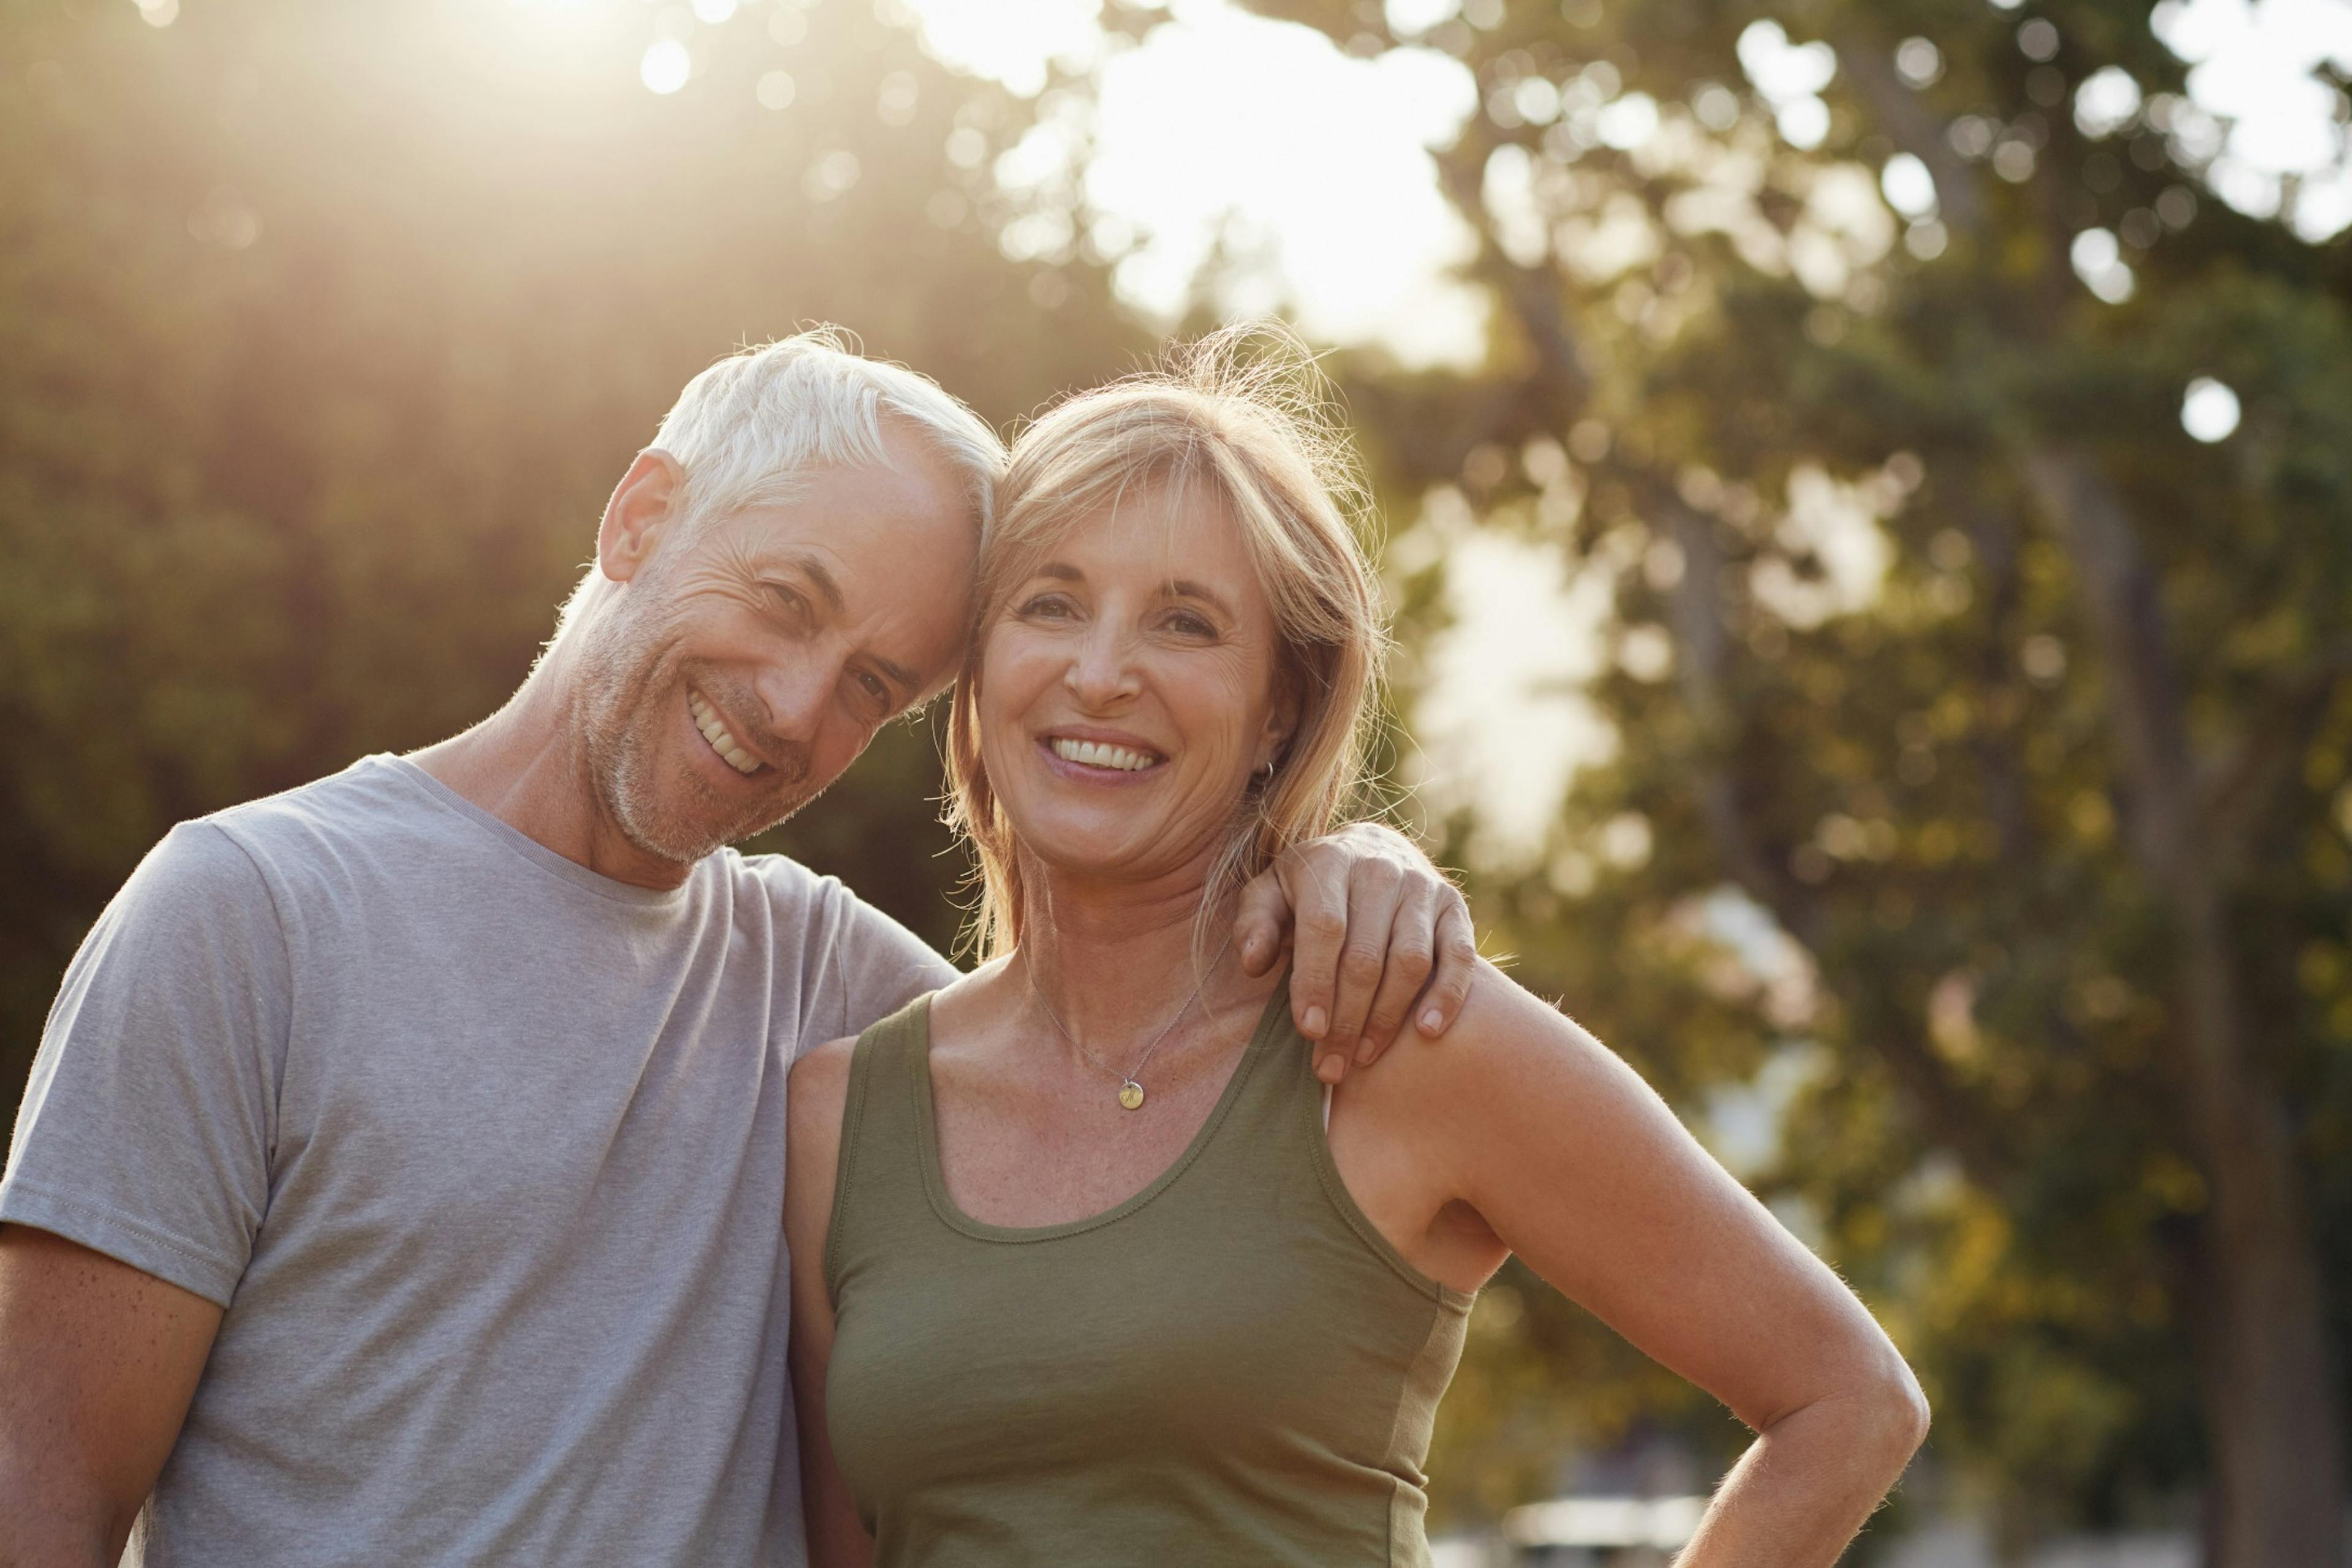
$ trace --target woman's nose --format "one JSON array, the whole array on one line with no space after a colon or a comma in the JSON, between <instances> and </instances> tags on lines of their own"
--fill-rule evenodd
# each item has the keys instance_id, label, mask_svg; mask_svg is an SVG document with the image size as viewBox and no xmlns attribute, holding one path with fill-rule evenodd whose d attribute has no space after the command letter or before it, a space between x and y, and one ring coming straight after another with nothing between
<instances>
[{"instance_id":1,"label":"woman's nose","mask_svg":"<svg viewBox=\"0 0 2352 1568\"><path fill-rule=\"evenodd\" d=\"M1066 683L1076 700L1093 709L1111 706L1134 694L1137 686L1129 638L1114 628L1099 626L1085 640L1066 673Z\"/></svg>"}]
</instances>

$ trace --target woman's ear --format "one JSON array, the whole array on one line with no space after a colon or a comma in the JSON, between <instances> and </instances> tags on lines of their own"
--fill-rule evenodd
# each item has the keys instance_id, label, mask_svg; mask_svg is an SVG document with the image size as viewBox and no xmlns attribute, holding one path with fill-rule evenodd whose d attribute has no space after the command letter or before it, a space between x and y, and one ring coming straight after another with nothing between
<instances>
[{"instance_id":1,"label":"woman's ear","mask_svg":"<svg viewBox=\"0 0 2352 1568\"><path fill-rule=\"evenodd\" d=\"M1302 705L1297 693L1297 683L1286 672L1276 678L1265 721L1253 760L1253 776L1264 777L1281 762L1299 724Z\"/></svg>"},{"instance_id":2,"label":"woman's ear","mask_svg":"<svg viewBox=\"0 0 2352 1568\"><path fill-rule=\"evenodd\" d=\"M604 576L614 582L629 582L650 558L675 518L676 503L685 476L676 458L656 448L647 448L638 454L608 501L598 532L597 561Z\"/></svg>"}]
</instances>

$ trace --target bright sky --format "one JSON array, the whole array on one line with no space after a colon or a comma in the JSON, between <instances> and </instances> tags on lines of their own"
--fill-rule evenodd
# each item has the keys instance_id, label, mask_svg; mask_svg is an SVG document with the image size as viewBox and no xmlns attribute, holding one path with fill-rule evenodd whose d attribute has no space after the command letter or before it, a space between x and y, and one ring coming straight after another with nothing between
<instances>
[{"instance_id":1,"label":"bright sky","mask_svg":"<svg viewBox=\"0 0 2352 1568\"><path fill-rule=\"evenodd\" d=\"M942 58L1032 92L1043 85L1047 58L1101 65L1101 88L1083 186L1091 205L1141 238L1116 274L1122 296L1162 320L1180 315L1220 238L1236 268L1218 303L1235 316L1282 309L1321 342L1381 342L1412 363L1475 359L1484 313L1477 297L1444 276L1471 252L1471 237L1437 192L1428 149L1451 140L1476 102L1475 82L1457 60L1434 49L1399 49L1370 61L1345 57L1318 32L1251 16L1223 0L1173 0L1171 18L1140 46L1103 61L1097 0L1026 0L1019 6L977 6L969 0L909 0L931 48ZM1016 184L1057 171L1079 128L1048 125L998 171Z\"/></svg>"},{"instance_id":2,"label":"bright sky","mask_svg":"<svg viewBox=\"0 0 2352 1568\"><path fill-rule=\"evenodd\" d=\"M1284 307L1322 341L1381 343L1412 364L1475 360L1483 307L1444 274L1468 250L1469 237L1437 193L1427 149L1448 142L1475 104L1475 85L1461 64L1433 48L1402 48L1371 61L1349 58L1315 31L1248 15L1226 0L1171 0L1171 22L1106 65L1085 188L1093 205L1150 237L1118 275L1123 294L1153 313L1173 314L1221 230L1239 267L1223 302L1238 312ZM2337 90L2313 73L2325 63L2352 74L2352 4L2345 0L2162 0L2151 17L2157 34L2191 67L2189 97L2211 120L2193 123L2188 141L2210 137L2219 153L2210 178L2225 201L2262 216L2281 211L2284 178L2301 187L2292 223L2314 240L2352 225L2352 190ZM903 0L940 57L1033 93L1044 84L1045 62L1102 63L1098 0L1024 0L1018 5L974 5L971 0ZM1794 140L1803 138L1834 59L1769 24L1742 40L1741 59ZM1445 22L1461 0L1386 0L1391 21L1409 35ZM2026 15L2019 0L1989 0L1995 9Z\"/></svg>"}]
</instances>

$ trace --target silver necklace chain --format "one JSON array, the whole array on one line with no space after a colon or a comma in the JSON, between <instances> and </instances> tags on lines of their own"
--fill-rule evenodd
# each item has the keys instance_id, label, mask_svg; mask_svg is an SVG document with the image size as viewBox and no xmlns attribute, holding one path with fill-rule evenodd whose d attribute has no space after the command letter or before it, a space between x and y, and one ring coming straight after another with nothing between
<instances>
[{"instance_id":1,"label":"silver necklace chain","mask_svg":"<svg viewBox=\"0 0 2352 1568\"><path fill-rule=\"evenodd\" d=\"M1091 1066L1119 1079L1118 1101L1129 1111L1139 1110L1147 1097L1139 1079L1149 1060L1202 995L1210 978L1231 949L1232 940L1230 933L1226 944L1202 973L1193 991L1155 1037L1129 1072L1120 1075L1076 1038L1062 1022L1037 985L1034 970L1024 958L1024 965L1032 993L1041 1008L1060 1035Z\"/></svg>"}]
</instances>

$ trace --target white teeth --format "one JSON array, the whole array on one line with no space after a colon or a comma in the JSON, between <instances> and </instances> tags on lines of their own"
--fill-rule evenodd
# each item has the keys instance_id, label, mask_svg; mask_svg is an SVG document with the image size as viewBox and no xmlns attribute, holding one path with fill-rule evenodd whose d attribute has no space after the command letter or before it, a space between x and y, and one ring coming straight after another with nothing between
<instances>
[{"instance_id":1,"label":"white teeth","mask_svg":"<svg viewBox=\"0 0 2352 1568\"><path fill-rule=\"evenodd\" d=\"M758 771L761 763L744 751L727 730L715 712L698 693L689 692L689 711L698 728L715 752L735 770L747 775Z\"/></svg>"},{"instance_id":2,"label":"white teeth","mask_svg":"<svg viewBox=\"0 0 2352 1568\"><path fill-rule=\"evenodd\" d=\"M1159 758L1121 746L1056 737L1049 742L1055 753L1065 760L1086 765L1122 771L1139 771L1156 764Z\"/></svg>"}]
</instances>

